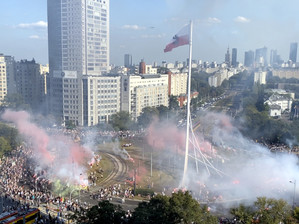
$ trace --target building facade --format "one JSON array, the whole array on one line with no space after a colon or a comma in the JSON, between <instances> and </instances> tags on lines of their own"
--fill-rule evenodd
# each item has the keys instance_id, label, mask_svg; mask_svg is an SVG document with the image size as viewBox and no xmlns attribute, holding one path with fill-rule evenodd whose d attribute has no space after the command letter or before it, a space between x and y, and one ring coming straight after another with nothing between
<instances>
[{"instance_id":1,"label":"building facade","mask_svg":"<svg viewBox=\"0 0 299 224\"><path fill-rule=\"evenodd\" d=\"M266 66L268 65L267 54L267 48L265 47L257 49L256 48L255 55L255 62L256 66Z\"/></svg>"},{"instance_id":2,"label":"building facade","mask_svg":"<svg viewBox=\"0 0 299 224\"><path fill-rule=\"evenodd\" d=\"M6 66L5 57L2 55L0 55L0 104L2 104L4 99L7 94L7 70Z\"/></svg>"},{"instance_id":3,"label":"building facade","mask_svg":"<svg viewBox=\"0 0 299 224\"><path fill-rule=\"evenodd\" d=\"M83 76L100 76L107 73L109 64L109 0L47 0L48 16L48 40L50 73L48 85L48 95L49 111L55 116L63 121L71 120L77 125L84 125L83 113Z\"/></svg>"},{"instance_id":4,"label":"building facade","mask_svg":"<svg viewBox=\"0 0 299 224\"><path fill-rule=\"evenodd\" d=\"M289 60L291 60L293 64L296 64L297 56L297 50L298 44L296 41L295 43L291 43L290 45L290 49Z\"/></svg>"},{"instance_id":5,"label":"building facade","mask_svg":"<svg viewBox=\"0 0 299 224\"><path fill-rule=\"evenodd\" d=\"M181 94L185 95L187 92L187 85L188 73L172 73L168 74L168 81L169 79L168 86L169 96L173 95L174 96L180 96Z\"/></svg>"},{"instance_id":6,"label":"building facade","mask_svg":"<svg viewBox=\"0 0 299 224\"><path fill-rule=\"evenodd\" d=\"M256 71L258 72L254 72L254 83L259 83L261 86L262 84L265 85L266 83L266 78L267 72L265 71Z\"/></svg>"},{"instance_id":7,"label":"building facade","mask_svg":"<svg viewBox=\"0 0 299 224\"><path fill-rule=\"evenodd\" d=\"M41 70L41 65L37 63L33 60L29 61L25 60L20 61L16 62L16 81L17 93L22 96L24 102L30 106L33 111L44 112L46 109L45 101L46 87L46 78L47 72Z\"/></svg>"},{"instance_id":8,"label":"building facade","mask_svg":"<svg viewBox=\"0 0 299 224\"><path fill-rule=\"evenodd\" d=\"M291 79L289 78L294 78L299 79L299 68L283 68L279 69L274 69L272 72L273 76L276 76L282 79L282 78Z\"/></svg>"},{"instance_id":9,"label":"building facade","mask_svg":"<svg viewBox=\"0 0 299 224\"><path fill-rule=\"evenodd\" d=\"M227 51L225 55L225 63L228 64L226 65L230 67L231 63L230 56L229 48L227 48Z\"/></svg>"},{"instance_id":10,"label":"building facade","mask_svg":"<svg viewBox=\"0 0 299 224\"><path fill-rule=\"evenodd\" d=\"M84 120L84 124L88 126L92 126L101 123L108 122L111 115L116 113L120 111L120 76L83 76L83 102Z\"/></svg>"},{"instance_id":11,"label":"building facade","mask_svg":"<svg viewBox=\"0 0 299 224\"><path fill-rule=\"evenodd\" d=\"M148 107L156 107L161 105L168 106L168 75L152 75L147 74L143 75L121 75L121 110L129 112L132 116L136 122L138 116L140 116L143 108Z\"/></svg>"},{"instance_id":12,"label":"building facade","mask_svg":"<svg viewBox=\"0 0 299 224\"><path fill-rule=\"evenodd\" d=\"M247 51L245 52L244 61L244 65L247 67L252 67L254 64L254 52L252 51Z\"/></svg>"},{"instance_id":13,"label":"building facade","mask_svg":"<svg viewBox=\"0 0 299 224\"><path fill-rule=\"evenodd\" d=\"M232 48L232 62L231 63L232 67L237 67L237 48Z\"/></svg>"},{"instance_id":14,"label":"building facade","mask_svg":"<svg viewBox=\"0 0 299 224\"><path fill-rule=\"evenodd\" d=\"M124 66L128 68L132 67L133 63L132 65L132 55L128 54L125 54L124 57Z\"/></svg>"}]
</instances>

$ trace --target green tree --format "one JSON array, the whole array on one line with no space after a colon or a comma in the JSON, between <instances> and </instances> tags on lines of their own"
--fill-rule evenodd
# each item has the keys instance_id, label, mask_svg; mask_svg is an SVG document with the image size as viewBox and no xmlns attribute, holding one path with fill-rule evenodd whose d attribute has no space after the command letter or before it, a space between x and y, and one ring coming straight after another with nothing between
<instances>
[{"instance_id":1,"label":"green tree","mask_svg":"<svg viewBox=\"0 0 299 224\"><path fill-rule=\"evenodd\" d=\"M160 195L158 195L150 200L149 202L143 202L139 203L138 207L134 210L132 218L131 223L136 224L150 224L161 223L161 224L165 223L169 223L169 218L168 216L170 207L169 206L169 197Z\"/></svg>"},{"instance_id":2,"label":"green tree","mask_svg":"<svg viewBox=\"0 0 299 224\"><path fill-rule=\"evenodd\" d=\"M201 223L202 211L200 206L198 202L194 199L192 197L188 191L186 192L179 191L177 194L173 194L171 198L169 199L170 207L170 212L169 217L173 224L174 223L190 223L194 222L197 223Z\"/></svg>"},{"instance_id":3,"label":"green tree","mask_svg":"<svg viewBox=\"0 0 299 224\"><path fill-rule=\"evenodd\" d=\"M15 149L16 147L20 145L20 140L19 135L17 129L14 128L7 125L8 124L0 123L0 136L4 138L10 146L11 149Z\"/></svg>"},{"instance_id":4,"label":"green tree","mask_svg":"<svg viewBox=\"0 0 299 224\"><path fill-rule=\"evenodd\" d=\"M119 130L123 131L125 130L129 130L133 124L132 118L129 113L130 112L123 111L121 111L117 113L112 115L109 122L115 130L119 131Z\"/></svg>"},{"instance_id":5,"label":"green tree","mask_svg":"<svg viewBox=\"0 0 299 224\"><path fill-rule=\"evenodd\" d=\"M292 214L292 210L290 205L285 201L281 199L277 200L277 199L262 197L258 197L254 204L257 209L256 213L255 211L255 216L258 217L260 223L267 224L291 223L287 220L291 220Z\"/></svg>"},{"instance_id":6,"label":"green tree","mask_svg":"<svg viewBox=\"0 0 299 224\"><path fill-rule=\"evenodd\" d=\"M68 129L72 130L76 128L76 127L75 123L71 120L67 120L66 122L65 120L65 125L66 129Z\"/></svg>"},{"instance_id":7,"label":"green tree","mask_svg":"<svg viewBox=\"0 0 299 224\"><path fill-rule=\"evenodd\" d=\"M202 207L200 205L195 199L193 199L189 192L181 192L173 193L171 197L165 196L160 195L153 198L148 202L144 202L140 203L133 213L131 223L136 224L152 224L157 223L162 224L166 224L170 223L175 224L183 223L212 224L217 224L218 222L217 218L209 213L206 206Z\"/></svg>"},{"instance_id":8,"label":"green tree","mask_svg":"<svg viewBox=\"0 0 299 224\"><path fill-rule=\"evenodd\" d=\"M254 213L253 214L253 209L250 207L245 206L242 204L240 204L238 208L232 208L231 207L230 212L236 219L238 221L245 224L251 224L253 219Z\"/></svg>"},{"instance_id":9,"label":"green tree","mask_svg":"<svg viewBox=\"0 0 299 224\"><path fill-rule=\"evenodd\" d=\"M1 157L6 154L6 153L11 151L12 150L11 146L7 140L6 138L5 140L5 138L1 136L0 139L0 157Z\"/></svg>"},{"instance_id":10,"label":"green tree","mask_svg":"<svg viewBox=\"0 0 299 224\"><path fill-rule=\"evenodd\" d=\"M163 105L161 105L157 107L157 109L159 113L159 118L160 120L164 120L169 118L170 112L169 108Z\"/></svg>"},{"instance_id":11,"label":"green tree","mask_svg":"<svg viewBox=\"0 0 299 224\"><path fill-rule=\"evenodd\" d=\"M24 110L29 111L31 110L30 105L25 103L23 97L19 94L7 94L4 98L3 102L1 106L1 109L4 110L5 108L9 108L17 111Z\"/></svg>"},{"instance_id":12,"label":"green tree","mask_svg":"<svg viewBox=\"0 0 299 224\"><path fill-rule=\"evenodd\" d=\"M296 217L296 209L293 217L291 206L285 201L281 199L268 198L264 197L258 197L254 204L250 206L245 206L241 204L238 208L231 208L230 213L235 216L236 220L240 222L246 224L256 223L271 224L278 224L282 223L289 224L297 223L295 219Z\"/></svg>"},{"instance_id":13,"label":"green tree","mask_svg":"<svg viewBox=\"0 0 299 224\"><path fill-rule=\"evenodd\" d=\"M141 114L138 118L138 124L143 127L145 128L149 126L153 121L159 117L159 111L154 107L146 107L142 109L142 113Z\"/></svg>"},{"instance_id":14,"label":"green tree","mask_svg":"<svg viewBox=\"0 0 299 224\"><path fill-rule=\"evenodd\" d=\"M172 95L169 97L169 110L174 111L175 111L179 110L180 106L179 108L179 103L177 97Z\"/></svg>"},{"instance_id":15,"label":"green tree","mask_svg":"<svg viewBox=\"0 0 299 224\"><path fill-rule=\"evenodd\" d=\"M299 222L299 207L296 207L294 210L294 214L293 215L295 220L296 218L297 222L298 224Z\"/></svg>"},{"instance_id":16,"label":"green tree","mask_svg":"<svg viewBox=\"0 0 299 224\"><path fill-rule=\"evenodd\" d=\"M122 209L120 205L115 205L106 200L100 202L96 205L87 210L82 209L81 207L81 212L77 212L71 217L74 219L79 223L94 224L102 223L117 224L122 224L125 216L125 213Z\"/></svg>"}]
</instances>

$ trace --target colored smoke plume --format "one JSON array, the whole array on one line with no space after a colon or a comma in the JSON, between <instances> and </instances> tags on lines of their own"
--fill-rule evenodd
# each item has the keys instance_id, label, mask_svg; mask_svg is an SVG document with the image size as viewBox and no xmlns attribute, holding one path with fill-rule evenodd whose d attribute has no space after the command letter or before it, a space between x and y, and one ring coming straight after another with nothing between
<instances>
[{"instance_id":1,"label":"colored smoke plume","mask_svg":"<svg viewBox=\"0 0 299 224\"><path fill-rule=\"evenodd\" d=\"M194 194L201 194L200 200L206 201L209 198L216 198L223 201L243 201L251 203L261 196L279 198L292 202L294 185L290 184L290 180L299 180L299 174L298 159L296 155L288 153L274 153L264 146L244 137L241 133L234 125L232 119L224 114L209 112L199 116L200 120L200 128L197 128L193 136L190 132L188 176L186 185ZM162 122L158 123L154 121L147 130L147 142L155 149L153 166L157 169L171 170L174 166L175 174L179 179L182 178L184 162L185 134L183 129L178 129L176 125ZM194 144L198 148L195 156L193 148ZM198 160L197 166L194 157L197 156ZM181 183L177 183L174 187L178 187ZM178 147L180 152L176 153ZM197 183L203 183L199 186Z\"/></svg>"},{"instance_id":2,"label":"colored smoke plume","mask_svg":"<svg viewBox=\"0 0 299 224\"><path fill-rule=\"evenodd\" d=\"M93 159L93 153L89 148L83 147L73 141L70 137L65 135L58 130L53 134L49 135L46 131L30 121L30 115L24 111L15 111L7 110L2 114L2 119L14 123L20 134L24 137L26 142L30 142L28 146L32 148L35 159L37 165L37 169L46 169L46 178L53 180L58 179L69 182L72 184L77 184L86 185L87 181L85 169L86 164Z\"/></svg>"},{"instance_id":3,"label":"colored smoke plume","mask_svg":"<svg viewBox=\"0 0 299 224\"><path fill-rule=\"evenodd\" d=\"M185 133L181 131L172 123L168 122L164 122L160 123L156 121L152 123L151 124L147 130L147 143L153 147L155 149L164 149L170 146L178 146L179 148L180 149L184 148L185 140ZM176 147L171 147L174 148Z\"/></svg>"},{"instance_id":4,"label":"colored smoke plume","mask_svg":"<svg viewBox=\"0 0 299 224\"><path fill-rule=\"evenodd\" d=\"M298 159L296 155L288 153L273 153L267 148L249 139L245 138L233 124L231 118L223 114L210 112L200 117L202 129L205 129L205 135L212 143L218 157L210 159L214 167L209 168L211 175L207 174L205 164L200 164L198 174L192 166L195 162L191 158L189 161L189 173L188 171L189 187L196 191L196 186L191 184L192 180L196 179L200 182L205 184L210 193L213 192L217 195L222 197L227 200L234 198L247 200L253 202L257 197L262 196L278 198L282 198L288 201L292 201L294 186L288 181L293 180L299 180L299 176ZM217 174L217 170L221 171L221 175Z\"/></svg>"}]
</instances>

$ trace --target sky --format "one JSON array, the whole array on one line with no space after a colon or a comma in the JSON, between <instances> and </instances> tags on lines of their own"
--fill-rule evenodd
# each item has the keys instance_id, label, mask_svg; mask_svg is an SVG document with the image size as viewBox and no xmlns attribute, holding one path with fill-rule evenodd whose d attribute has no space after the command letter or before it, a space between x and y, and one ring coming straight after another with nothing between
<instances>
[{"instance_id":1,"label":"sky","mask_svg":"<svg viewBox=\"0 0 299 224\"><path fill-rule=\"evenodd\" d=\"M171 52L164 53L163 50L177 32L192 19L194 24L193 31L192 59L219 63L223 62L227 48L237 48L238 52L237 61L244 63L244 52L266 46L270 56L270 50L275 49L284 61L289 59L290 42L299 42L299 0L294 0L163 0L110 0L110 63L116 65L124 65L124 54L132 54L133 63L139 63L142 59L148 64L165 62L185 61L189 55L188 45L173 49ZM39 63L48 64L47 21L47 0L0 0L0 53L13 56L17 60L34 58Z\"/></svg>"}]
</instances>

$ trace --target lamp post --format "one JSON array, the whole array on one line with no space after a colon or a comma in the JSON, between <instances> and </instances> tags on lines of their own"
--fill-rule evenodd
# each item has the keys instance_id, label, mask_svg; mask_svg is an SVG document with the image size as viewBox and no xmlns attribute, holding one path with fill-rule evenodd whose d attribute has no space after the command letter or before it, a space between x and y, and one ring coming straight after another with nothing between
<instances>
[{"instance_id":1,"label":"lamp post","mask_svg":"<svg viewBox=\"0 0 299 224\"><path fill-rule=\"evenodd\" d=\"M296 190L296 180L292 180L294 181L288 181L293 184L294 184L294 188L293 197L293 209L295 209L295 204Z\"/></svg>"}]
</instances>

